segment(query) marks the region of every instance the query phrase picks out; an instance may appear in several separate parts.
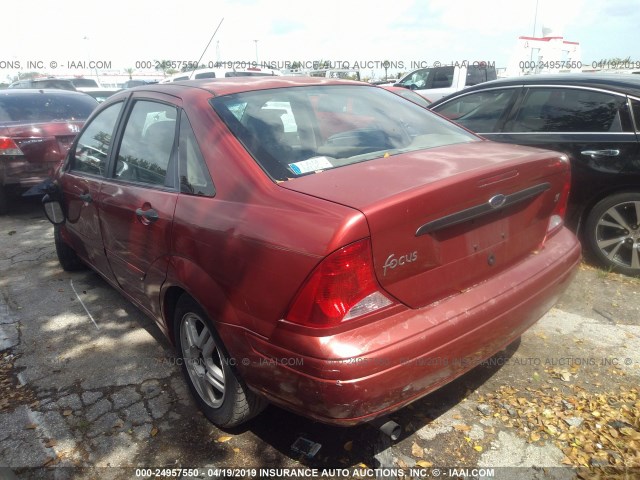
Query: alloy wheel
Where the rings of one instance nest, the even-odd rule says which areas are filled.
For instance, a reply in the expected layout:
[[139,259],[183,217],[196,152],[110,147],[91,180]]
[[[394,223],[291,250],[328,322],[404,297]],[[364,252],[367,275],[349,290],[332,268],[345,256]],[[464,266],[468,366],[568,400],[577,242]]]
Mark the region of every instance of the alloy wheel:
[[224,358],[211,332],[203,319],[194,313],[186,313],[182,319],[180,327],[180,343],[187,372],[196,390],[203,401],[212,408],[218,408],[222,405],[225,395],[225,375],[223,366]]
[[606,210],[599,218],[596,226],[595,235],[596,243],[602,254],[613,263],[628,268],[640,270],[640,201],[627,201],[613,206]]

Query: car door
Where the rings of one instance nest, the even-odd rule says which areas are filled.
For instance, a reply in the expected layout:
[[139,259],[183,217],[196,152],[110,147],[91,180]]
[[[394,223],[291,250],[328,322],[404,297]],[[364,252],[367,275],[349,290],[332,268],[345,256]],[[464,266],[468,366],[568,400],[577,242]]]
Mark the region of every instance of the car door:
[[123,108],[124,100],[113,104],[102,111],[89,121],[70,150],[65,174],[59,177],[67,210],[67,218],[64,228],[66,239],[81,258],[90,264],[99,272],[113,281],[114,279],[105,256],[100,221],[100,214],[97,202],[107,168],[109,155],[112,147],[115,130]]
[[159,290],[166,276],[168,259],[171,249],[171,232],[178,188],[175,145],[179,100],[171,96],[146,92],[135,92],[127,107],[126,118],[120,129],[119,138],[112,160],[109,177],[103,183],[100,192],[100,221],[103,233],[104,246],[109,263],[119,285],[135,302],[159,318]]
[[[636,162],[640,153],[638,141],[632,123],[627,97],[622,94],[587,88],[550,86],[531,86],[526,88],[520,101],[501,128],[502,133],[486,132],[482,135],[493,140],[556,150],[570,155],[572,166],[572,206],[584,206],[593,198],[625,183],[638,183],[637,172],[634,180],[620,173],[631,163]],[[580,214],[576,211],[570,213]]]

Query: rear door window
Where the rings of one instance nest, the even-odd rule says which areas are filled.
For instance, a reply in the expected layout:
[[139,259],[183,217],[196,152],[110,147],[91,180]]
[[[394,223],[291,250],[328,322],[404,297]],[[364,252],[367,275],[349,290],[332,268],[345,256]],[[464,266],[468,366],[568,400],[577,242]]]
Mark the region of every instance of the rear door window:
[[153,101],[139,100],[133,106],[125,127],[117,158],[115,177],[122,180],[126,180],[153,186],[174,187],[174,179],[169,166],[173,155],[176,125],[177,107]]
[[506,130],[512,132],[587,132],[592,133],[623,132],[623,115],[627,115],[624,109],[627,98],[602,92],[583,89],[540,87],[542,88],[529,88],[516,116],[509,124]]
[[456,66],[446,66],[444,67],[438,67],[432,68],[433,72],[431,76],[431,83],[427,88],[448,88],[452,86]]

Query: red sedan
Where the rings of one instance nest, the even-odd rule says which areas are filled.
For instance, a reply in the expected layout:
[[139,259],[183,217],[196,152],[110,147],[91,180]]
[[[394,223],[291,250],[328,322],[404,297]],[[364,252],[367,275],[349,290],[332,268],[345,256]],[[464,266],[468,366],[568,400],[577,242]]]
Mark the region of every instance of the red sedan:
[[239,424],[259,413],[267,401],[328,424],[351,425],[375,419],[405,406],[464,373],[515,340],[552,306],[569,282],[580,259],[579,243],[563,225],[570,175],[567,157],[554,152],[489,142],[392,93],[369,85],[330,79],[273,77],[190,81],[140,87],[113,95],[98,108],[77,138],[56,181],[60,189],[46,200],[47,211],[57,210],[55,237],[60,263],[69,271],[87,264],[151,317],[176,345],[190,389],[206,417],[224,428]]
[[0,91],[0,214],[6,213],[9,203],[9,193],[20,191],[40,183],[52,174],[54,166],[64,159],[68,149],[86,119],[97,105],[97,101],[85,94],[60,90],[9,89]]

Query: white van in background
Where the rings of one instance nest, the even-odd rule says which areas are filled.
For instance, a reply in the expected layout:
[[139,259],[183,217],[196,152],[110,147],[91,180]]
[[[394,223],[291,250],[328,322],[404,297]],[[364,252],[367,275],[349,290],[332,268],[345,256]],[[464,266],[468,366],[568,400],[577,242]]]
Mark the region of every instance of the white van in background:
[[411,89],[433,102],[445,96],[463,89],[467,87],[479,84],[491,80],[497,79],[496,68],[492,65],[488,65],[483,62],[470,64],[433,67],[420,69],[410,72],[393,85]]
[[162,80],[158,83],[169,83],[177,81],[210,78],[224,78],[246,76],[279,76],[283,74],[277,70],[264,68],[252,67],[244,69],[225,69],[221,68],[207,69],[198,69],[191,72],[182,72]]

